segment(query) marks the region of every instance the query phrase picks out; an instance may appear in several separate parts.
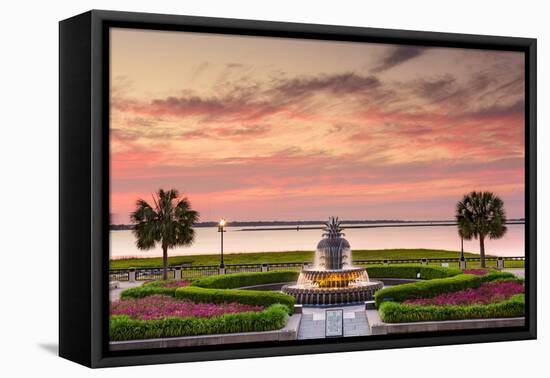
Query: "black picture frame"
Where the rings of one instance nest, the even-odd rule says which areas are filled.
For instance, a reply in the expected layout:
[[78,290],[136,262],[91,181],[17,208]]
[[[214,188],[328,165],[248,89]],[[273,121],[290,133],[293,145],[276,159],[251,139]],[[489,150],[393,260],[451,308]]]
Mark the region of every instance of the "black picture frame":
[[[289,355],[488,342],[535,339],[537,326],[536,307],[536,45],[536,39],[382,29],[214,18],[93,10],[60,22],[59,27],[59,152],[60,156],[59,293],[59,356],[90,367],[101,367]],[[455,47],[478,49],[520,51],[525,53],[525,81],[526,87],[525,116],[525,166],[526,320],[525,327],[430,333],[416,333],[412,335],[359,337],[272,343],[177,349],[145,350],[126,352],[109,352],[108,345],[109,183],[109,124],[108,29],[114,27],[279,37]]]

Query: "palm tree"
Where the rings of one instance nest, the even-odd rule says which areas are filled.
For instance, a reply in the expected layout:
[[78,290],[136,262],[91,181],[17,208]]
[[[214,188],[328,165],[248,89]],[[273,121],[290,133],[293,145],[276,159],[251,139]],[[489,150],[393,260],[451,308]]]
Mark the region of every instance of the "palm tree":
[[507,227],[505,226],[506,218],[503,201],[497,196],[491,192],[476,192],[474,191],[463,196],[462,201],[458,202],[456,206],[456,217],[458,225],[458,232],[460,236],[467,240],[474,238],[479,239],[480,245],[480,253],[481,267],[485,269],[485,239],[487,236],[491,239],[499,239],[506,233]]
[[163,280],[167,280],[168,254],[168,248],[173,248],[177,246],[189,246],[194,242],[195,234],[193,226],[199,219],[199,213],[191,209],[190,203],[186,197],[180,198],[177,190],[173,189],[166,191],[160,188],[157,193],[153,194],[153,206],[141,198],[136,201],[136,209],[130,216],[135,225],[133,232],[137,239],[136,242],[138,249],[147,250],[154,248],[156,243],[160,243],[163,253]]

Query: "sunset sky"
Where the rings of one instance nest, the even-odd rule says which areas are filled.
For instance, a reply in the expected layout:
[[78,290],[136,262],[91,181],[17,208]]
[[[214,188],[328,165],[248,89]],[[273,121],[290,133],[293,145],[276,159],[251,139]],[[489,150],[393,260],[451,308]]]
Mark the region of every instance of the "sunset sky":
[[137,198],[149,199],[158,188],[178,188],[201,214],[201,220],[315,220],[334,215],[344,219],[453,219],[455,205],[464,193],[474,190],[491,190],[503,198],[509,218],[524,217],[524,58],[523,53],[341,42],[111,29],[111,223],[128,223]]

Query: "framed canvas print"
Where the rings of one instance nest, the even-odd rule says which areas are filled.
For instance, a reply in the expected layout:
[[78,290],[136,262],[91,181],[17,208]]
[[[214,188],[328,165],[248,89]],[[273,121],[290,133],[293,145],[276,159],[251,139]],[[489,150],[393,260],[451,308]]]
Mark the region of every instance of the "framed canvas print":
[[536,338],[536,40],[531,39],[103,11],[91,11],[60,22],[60,356],[91,367],[144,364],[530,339]]

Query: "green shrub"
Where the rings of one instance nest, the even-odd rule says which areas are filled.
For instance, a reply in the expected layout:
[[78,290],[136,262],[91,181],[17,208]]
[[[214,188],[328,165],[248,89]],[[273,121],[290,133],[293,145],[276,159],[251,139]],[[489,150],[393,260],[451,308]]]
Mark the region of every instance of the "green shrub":
[[525,299],[524,294],[517,294],[507,300],[500,302],[488,304],[464,305],[428,305],[430,306],[405,304],[394,302],[385,302],[380,305],[379,311],[382,321],[389,323],[418,322],[423,321],[438,321],[468,319],[515,317],[524,316],[524,311]]
[[495,270],[491,270],[485,275],[481,276],[482,282],[490,282],[494,281],[499,280],[518,279],[517,278],[513,273],[507,272],[503,272]]
[[[453,268],[448,268],[436,266],[413,264],[405,264],[403,265],[377,265],[367,266],[367,272],[370,278],[393,278],[414,279],[419,278],[425,280],[450,277],[458,275],[462,273],[461,269]],[[420,273],[420,277],[418,277],[418,273]]]
[[138,287],[131,288],[124,290],[121,294],[121,299],[136,298],[142,298],[151,295],[167,295],[190,300],[194,302],[218,303],[233,302],[267,307],[273,304],[279,303],[287,306],[290,312],[294,309],[294,297],[289,295],[277,292],[249,290],[236,290],[231,288],[259,284],[294,281],[297,279],[298,272],[286,271],[274,271],[276,272],[254,273],[242,273],[214,276],[194,281],[190,286],[166,288],[161,286],[164,281],[156,281],[148,282]]
[[[136,298],[141,298],[152,295],[164,295],[175,296],[176,287],[170,288],[163,287],[156,284],[152,282],[153,283],[147,283],[143,285],[136,287],[126,289],[121,292],[121,299]],[[161,280],[157,282],[162,282]]]
[[278,292],[245,290],[225,289],[213,289],[190,286],[176,289],[175,294],[175,298],[187,299],[194,302],[213,303],[235,302],[244,304],[264,306],[265,307],[275,304],[284,304],[290,313],[293,309],[295,300],[293,296]]
[[112,315],[110,321],[110,340],[115,341],[185,336],[245,332],[255,332],[275,330],[284,327],[288,319],[287,307],[279,304],[275,304],[260,312],[247,312],[232,314],[225,314],[221,316],[209,318],[189,317],[172,317],[163,319],[145,320],[133,319],[126,315]]
[[207,288],[228,289],[264,284],[279,283],[296,281],[299,273],[295,271],[275,271],[271,272],[260,272],[238,273],[232,274],[211,276],[206,278],[199,279],[193,282],[192,286]]
[[481,276],[463,274],[446,278],[422,281],[385,288],[376,292],[375,297],[376,306],[379,307],[382,302],[390,301],[401,302],[408,299],[427,298],[445,293],[458,291],[463,289],[479,287],[482,282]]
[[169,279],[167,280],[163,280],[147,281],[142,284],[142,288],[144,286],[156,286],[161,287],[164,285],[174,281]]

